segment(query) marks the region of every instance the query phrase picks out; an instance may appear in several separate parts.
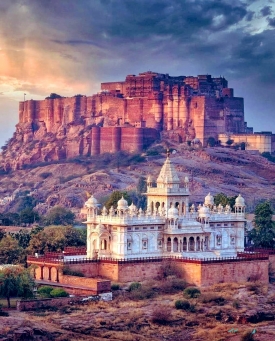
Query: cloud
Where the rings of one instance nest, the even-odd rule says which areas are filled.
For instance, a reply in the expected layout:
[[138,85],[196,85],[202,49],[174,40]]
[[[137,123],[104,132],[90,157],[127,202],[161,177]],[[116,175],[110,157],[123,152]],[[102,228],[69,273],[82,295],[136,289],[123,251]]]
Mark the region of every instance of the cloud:
[[272,14],[272,6],[263,6],[265,7],[261,8],[260,12],[263,17],[264,17],[268,16]]
[[50,93],[54,92],[69,96],[78,93],[91,94],[100,90],[100,81],[123,80],[126,75],[150,70],[177,75],[193,75],[207,73],[214,75],[223,75],[233,84],[240,84],[241,79],[249,80],[246,84],[251,89],[257,85],[265,87],[267,92],[274,88],[275,62],[274,64],[275,40],[274,29],[275,20],[272,16],[274,5],[271,1],[264,7],[261,1],[222,0],[80,0],[12,0],[0,2],[0,77],[0,91],[20,97],[22,92],[26,92],[31,96],[43,98]]
[[271,18],[268,18],[268,22],[271,27],[275,27],[275,17]]

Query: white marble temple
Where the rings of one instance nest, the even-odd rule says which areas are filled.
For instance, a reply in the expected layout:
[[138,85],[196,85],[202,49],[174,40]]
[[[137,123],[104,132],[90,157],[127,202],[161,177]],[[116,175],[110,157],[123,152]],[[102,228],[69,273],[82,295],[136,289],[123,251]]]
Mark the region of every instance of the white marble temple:
[[210,193],[205,198],[204,204],[197,207],[189,204],[189,179],[185,177],[184,186],[180,188],[180,180],[173,164],[168,156],[157,179],[157,187],[153,187],[153,182],[150,175],[147,180],[147,210],[138,209],[134,204],[129,205],[123,197],[119,200],[116,210],[112,206],[109,211],[104,207],[98,215],[98,202],[92,195],[85,204],[87,211],[87,257],[92,258],[98,257],[102,258],[106,257],[127,259],[134,258],[170,256],[179,256],[197,258],[233,257],[244,249],[245,203],[241,195],[238,196],[235,203],[234,212],[232,212],[230,207],[215,206],[213,198]]

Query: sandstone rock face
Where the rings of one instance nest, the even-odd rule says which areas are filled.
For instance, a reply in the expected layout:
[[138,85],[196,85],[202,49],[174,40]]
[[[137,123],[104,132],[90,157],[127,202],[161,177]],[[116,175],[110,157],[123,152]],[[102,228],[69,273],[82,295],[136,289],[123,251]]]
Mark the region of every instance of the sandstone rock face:
[[102,91],[95,95],[87,97],[80,95],[69,98],[50,98],[39,101],[31,100],[19,103],[19,122],[16,127],[16,131],[3,154],[4,158],[3,163],[5,169],[19,169],[25,164],[66,159],[81,155],[95,155],[107,152],[115,152],[119,151],[138,152],[147,147],[158,138],[161,131],[168,132],[169,137],[178,142],[182,142],[196,138],[204,145],[209,137],[217,138],[219,133],[246,133],[246,126],[244,119],[243,99],[234,97],[232,89],[228,88],[227,81],[223,78],[213,78],[209,75],[194,77],[172,77],[167,74],[145,72],[137,76],[133,75],[127,76],[125,82],[102,83],[101,87]]

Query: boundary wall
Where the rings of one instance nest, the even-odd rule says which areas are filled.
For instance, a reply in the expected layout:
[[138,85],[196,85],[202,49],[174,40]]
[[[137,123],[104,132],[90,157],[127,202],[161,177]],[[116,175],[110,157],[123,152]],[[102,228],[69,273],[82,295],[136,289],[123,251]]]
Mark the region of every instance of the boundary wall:
[[[49,271],[47,269],[48,266],[56,268],[54,272],[59,272],[59,276],[55,280],[61,284],[73,286],[84,285],[89,282],[89,286],[95,288],[95,283],[97,280],[98,290],[107,290],[107,283],[95,277],[104,278],[111,281],[122,282],[141,281],[149,279],[155,279],[162,276],[162,268],[168,263],[172,263],[179,269],[182,278],[188,282],[202,287],[224,282],[233,283],[244,282],[252,280],[257,280],[263,283],[268,283],[269,279],[268,271],[269,269],[269,254],[261,254],[241,253],[235,258],[198,259],[175,257],[128,259],[127,260],[106,258],[102,259],[78,259],[66,261],[58,259],[52,260],[45,258],[28,257],[28,264],[35,264],[39,267],[36,270],[39,275],[44,274],[48,275]],[[85,277],[69,276],[62,275],[62,268],[65,266],[73,270],[81,271]],[[53,280],[48,276],[49,281]]]

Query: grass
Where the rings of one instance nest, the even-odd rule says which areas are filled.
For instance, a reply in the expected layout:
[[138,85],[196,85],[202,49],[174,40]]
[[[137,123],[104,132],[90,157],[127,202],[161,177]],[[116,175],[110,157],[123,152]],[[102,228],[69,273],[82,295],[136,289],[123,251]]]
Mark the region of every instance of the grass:
[[[1,298],[0,300],[0,304],[2,307],[3,308],[8,308],[8,304],[6,299]],[[21,299],[19,298],[12,298],[10,299],[11,307],[12,308],[16,308],[16,301]]]

